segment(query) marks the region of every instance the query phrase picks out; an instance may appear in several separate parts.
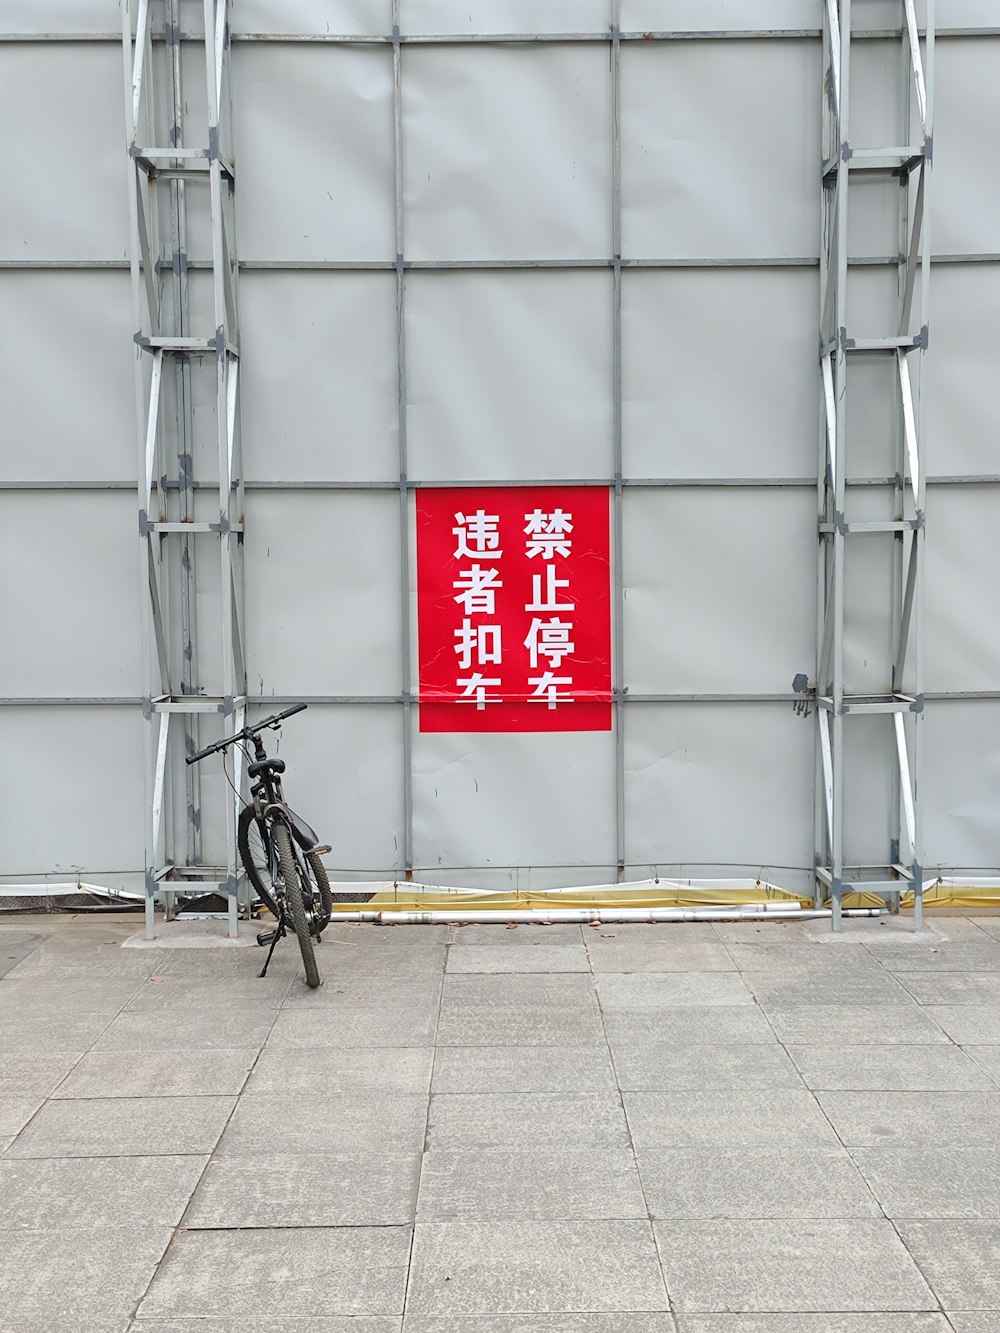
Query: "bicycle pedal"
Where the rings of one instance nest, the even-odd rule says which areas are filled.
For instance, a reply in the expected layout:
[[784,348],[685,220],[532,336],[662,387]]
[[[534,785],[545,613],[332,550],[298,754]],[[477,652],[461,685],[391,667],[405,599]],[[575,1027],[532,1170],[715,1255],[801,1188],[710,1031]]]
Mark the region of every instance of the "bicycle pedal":
[[278,933],[277,929],[262,932],[257,935],[256,941],[258,946],[265,947],[271,943],[276,937]]

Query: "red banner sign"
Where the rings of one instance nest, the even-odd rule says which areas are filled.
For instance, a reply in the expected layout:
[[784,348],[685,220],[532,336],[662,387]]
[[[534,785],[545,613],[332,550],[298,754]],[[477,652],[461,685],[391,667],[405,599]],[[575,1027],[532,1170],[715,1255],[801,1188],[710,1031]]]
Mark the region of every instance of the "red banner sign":
[[420,489],[416,492],[420,694],[419,727],[422,732],[605,731],[611,728],[610,499],[607,489],[594,487],[540,486],[509,488]]

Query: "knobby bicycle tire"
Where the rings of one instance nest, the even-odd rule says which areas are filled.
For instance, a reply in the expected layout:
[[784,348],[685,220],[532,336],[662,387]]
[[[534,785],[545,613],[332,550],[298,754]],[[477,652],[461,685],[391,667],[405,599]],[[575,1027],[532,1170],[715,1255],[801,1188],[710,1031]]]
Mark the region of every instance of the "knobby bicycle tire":
[[284,824],[275,821],[271,829],[283,882],[286,901],[298,941],[305,971],[306,984],[311,988],[317,988],[321,983],[315,957],[303,887],[292,849],[290,833]]

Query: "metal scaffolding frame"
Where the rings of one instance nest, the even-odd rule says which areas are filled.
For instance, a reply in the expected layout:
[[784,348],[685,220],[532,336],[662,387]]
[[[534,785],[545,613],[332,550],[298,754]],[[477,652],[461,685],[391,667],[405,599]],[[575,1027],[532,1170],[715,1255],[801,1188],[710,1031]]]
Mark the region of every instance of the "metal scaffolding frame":
[[[162,894],[169,912],[182,883],[194,895],[213,890],[226,896],[230,935],[237,931],[236,805],[242,777],[237,756],[234,785],[237,796],[226,800],[227,864],[205,865],[202,844],[201,788],[197,769],[182,762],[198,748],[202,715],[219,714],[241,728],[246,706],[243,559],[244,497],[238,402],[239,324],[228,0],[204,0],[205,39],[182,44],[179,0],[125,0],[122,9],[131,271],[136,351],[135,355],[146,797],[146,933],[154,935],[154,897]],[[218,517],[200,517],[195,484],[195,416],[192,406],[193,363],[215,363],[214,452],[217,458]],[[193,329],[188,252],[188,190],[207,190],[211,230],[212,328]],[[208,545],[215,545],[220,563],[219,676],[207,689],[200,667],[197,598]],[[192,146],[183,84],[182,51],[198,51],[204,70],[207,116]],[[183,775],[184,811],[174,809]]]
[[[924,688],[923,602],[925,529],[926,364],[931,263],[930,206],[933,140],[934,0],[929,0],[922,43],[913,0],[900,0],[899,60],[901,73],[898,141],[892,146],[853,146],[850,136],[852,26],[850,0],[826,0],[824,62],[820,348],[820,388],[823,407],[818,472],[819,532],[817,656],[815,683],[817,711],[816,813],[816,899],[832,898],[834,930],[839,928],[844,892],[861,891],[883,896],[896,905],[901,889],[914,890],[916,927],[922,920],[922,831]],[[849,319],[848,230],[852,179],[857,172],[874,173],[898,194],[898,236],[896,326],[892,335],[864,336]],[[856,521],[844,481],[856,434],[849,432],[847,405],[852,366],[858,357],[877,359],[893,382],[895,474],[885,487],[893,518]],[[888,676],[875,693],[848,676],[845,563],[860,543],[893,542]],[[858,831],[846,821],[845,730],[863,725],[890,731],[883,739],[891,793],[885,863],[881,865],[851,863]]]

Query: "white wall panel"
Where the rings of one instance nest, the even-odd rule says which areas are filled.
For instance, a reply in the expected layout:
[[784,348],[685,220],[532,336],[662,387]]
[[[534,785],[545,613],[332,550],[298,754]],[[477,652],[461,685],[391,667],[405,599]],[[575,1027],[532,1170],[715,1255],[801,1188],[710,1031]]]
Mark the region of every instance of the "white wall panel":
[[387,260],[395,257],[393,192],[392,59],[389,47],[359,49],[321,44],[313,46],[237,43],[233,53],[234,116],[238,126],[239,166],[237,198],[240,254],[243,259],[314,260]]
[[636,488],[626,493],[624,507],[625,683],[635,693],[789,692],[795,673],[810,670],[815,656],[815,497],[807,490],[766,489],[706,490]]
[[72,879],[79,870],[105,884],[118,882],[117,874],[142,868],[144,823],[142,771],[143,721],[140,707],[22,707],[0,707],[0,751],[5,757],[0,769],[0,800],[4,813],[4,835],[0,872],[7,880],[30,874],[62,872]]
[[418,734],[413,739],[414,858],[416,866],[441,869],[472,866],[585,867],[613,863],[615,855],[614,740],[611,732],[492,734]]
[[611,141],[608,61],[606,48],[588,45],[513,47],[407,47],[403,60],[404,161],[407,257],[414,260],[609,258],[611,249],[610,208]]
[[391,0],[283,0],[277,5],[274,0],[240,0],[232,8],[232,30],[239,35],[259,33],[276,34],[320,34],[373,35],[387,32],[391,27]]
[[811,775],[813,759],[814,724],[793,713],[791,705],[677,705],[631,704],[626,713],[626,845],[629,864],[663,873],[713,874],[728,877],[759,873],[782,884],[790,881],[784,867],[808,870],[813,864]]
[[610,477],[611,473],[611,288],[609,275],[599,272],[534,271],[481,274],[412,272],[407,281],[407,337],[408,441],[411,475],[417,479],[489,479]]
[[996,557],[1000,531],[1000,506],[997,487],[960,486],[935,489],[928,502],[926,610],[927,621],[926,664],[927,690],[1000,690],[1000,564]]
[[0,83],[5,107],[4,158],[4,205],[0,212],[0,259],[122,259],[127,255],[128,225],[122,98],[122,59],[120,46],[113,44],[14,43],[0,46]]
[[250,492],[247,497],[248,541],[246,554],[248,667],[250,689],[253,694],[316,695],[400,693],[401,681],[398,497],[391,493]]
[[0,492],[0,558],[6,645],[0,656],[0,697],[136,696],[140,693],[139,610],[134,496],[125,491],[60,493]]
[[989,868],[1000,865],[1000,821],[997,816],[997,793],[1000,788],[1000,749],[997,745],[997,704],[965,702],[929,703],[925,725],[926,742],[924,800],[925,822],[925,861],[928,866]]
[[819,300],[817,272],[811,269],[624,271],[622,285],[623,441],[626,474],[641,477],[803,477],[815,472],[817,391],[815,384],[815,343]]
[[254,370],[244,378],[242,394],[243,445],[247,476],[252,480],[388,480],[398,476],[398,424],[396,352],[395,275],[390,273],[294,272],[250,271],[243,274],[240,287],[244,362]]
[[[121,272],[68,272],[22,271],[2,275],[2,296],[6,317],[0,321],[0,413],[4,437],[0,470],[5,480],[126,480],[135,478],[137,450],[132,364],[132,318],[128,274]],[[86,337],[74,336],[85,328]]]
[[820,60],[817,45],[799,42],[686,41],[666,44],[628,43],[622,49],[623,255],[630,258],[796,257],[817,254],[819,229],[818,181]]
[[974,475],[998,471],[996,381],[1000,355],[1000,265],[940,265],[935,269],[932,295],[933,357],[928,390],[929,434],[928,455],[932,473]]
[[[956,40],[939,42],[936,53],[934,173],[935,177],[934,250],[943,253],[1000,252],[1000,176],[994,167],[1000,153],[1000,82],[995,75],[1000,61],[1000,37],[988,40]],[[990,22],[997,25],[999,17],[994,5]]]
[[608,0],[479,0],[474,7],[462,0],[406,0],[401,6],[401,30],[408,34],[475,33],[487,34],[536,33],[606,32],[608,24]]

